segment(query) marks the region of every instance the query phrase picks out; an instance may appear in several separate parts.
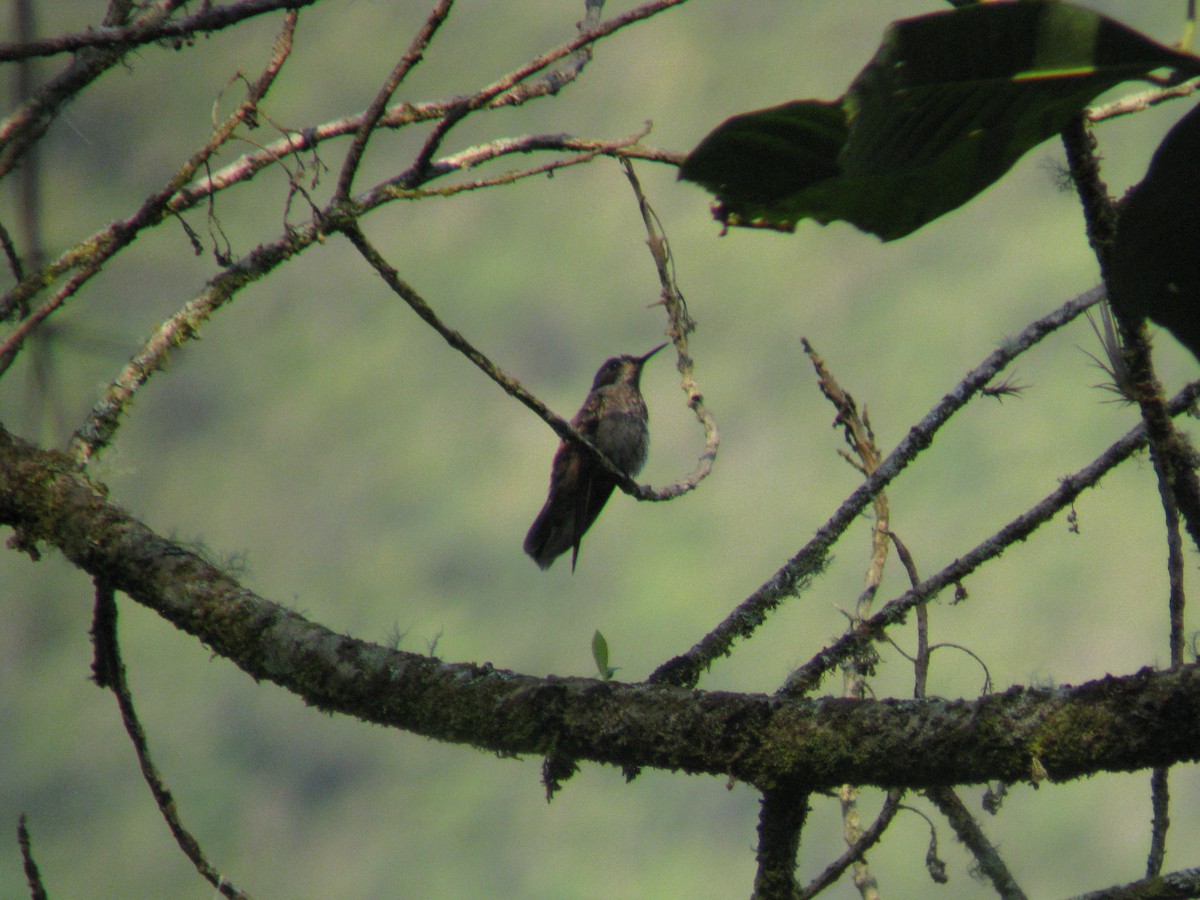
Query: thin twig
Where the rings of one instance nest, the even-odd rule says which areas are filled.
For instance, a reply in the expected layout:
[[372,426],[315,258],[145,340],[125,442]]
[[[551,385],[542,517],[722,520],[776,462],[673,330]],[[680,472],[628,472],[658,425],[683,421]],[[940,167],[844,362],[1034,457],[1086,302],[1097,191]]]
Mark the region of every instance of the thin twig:
[[[365,113],[345,156],[334,194],[335,198],[344,199],[349,197],[354,176],[357,172],[368,141],[374,132],[387,107],[388,102],[402,82],[421,60],[430,42],[449,14],[455,0],[439,0],[411,41],[408,49],[392,70]],[[449,119],[448,115],[443,118],[443,123]]]
[[[329,140],[354,132],[361,126],[363,115],[336,120],[289,134],[265,146],[257,152],[246,155],[212,174],[184,188],[172,200],[170,209],[174,212],[186,211],[211,194],[252,178],[260,171],[285,156],[310,150]],[[627,145],[623,142],[600,141],[560,134],[499,139],[432,161],[427,168],[427,180],[464,170],[505,155],[543,150],[584,151],[595,150],[606,155],[624,156],[680,166],[686,154],[654,148]],[[398,129],[411,124],[441,118],[450,106],[449,100],[422,104],[401,104],[388,110],[376,127]],[[423,196],[417,192],[393,185],[386,185],[376,191],[391,190],[393,196]],[[358,202],[366,203],[364,196],[359,195]]]
[[32,853],[31,838],[27,824],[27,817],[25,813],[21,813],[18,822],[18,844],[27,884],[30,890],[31,900],[47,900],[48,895],[41,878],[40,872]]
[[683,157],[668,152],[639,146],[637,142],[644,135],[643,131],[633,136],[605,141],[561,135],[533,135],[520,138],[506,138],[468,149],[429,163],[422,183],[459,171],[463,171],[504,156],[542,151],[578,151],[577,155],[558,159],[546,164],[467,182],[461,182],[437,188],[406,187],[400,179],[393,178],[360,194],[353,199],[353,208],[361,215],[393,200],[422,199],[428,197],[448,197],[471,190],[510,184],[522,179],[554,172],[560,169],[589,162],[600,156],[610,156],[618,159],[641,158],[678,165]]
[[988,839],[977,822],[954,791],[948,788],[931,788],[923,792],[933,802],[947,819],[960,841],[966,845],[978,863],[980,872],[990,880],[998,895],[1006,900],[1023,900],[1026,896],[1017,883],[995,847]]
[[1136,93],[1087,110],[1085,114],[1088,122],[1095,123],[1141,111],[1173,99],[1190,96],[1200,87],[1200,79],[1192,79],[1176,85]]
[[[926,696],[931,652],[929,644],[928,623],[928,603],[921,603],[916,606],[917,622],[917,649],[914,659],[914,698],[920,699]],[[893,532],[889,535],[896,548],[898,556],[909,578],[910,586],[916,588],[921,582],[914,558],[899,536]]]
[[[1168,555],[1167,565],[1169,588],[1169,649],[1172,669],[1184,665],[1184,613],[1185,605],[1184,582],[1184,561],[1179,523],[1180,519],[1175,501],[1175,494],[1162,478],[1157,480],[1165,518]],[[1165,767],[1154,767],[1151,776],[1152,829],[1147,859],[1146,875],[1151,878],[1160,874],[1164,863],[1170,819],[1169,769]]]
[[[207,142],[188,159],[164,188],[147,198],[133,216],[106,229],[97,244],[86,250],[78,249],[60,261],[62,272],[79,264],[80,270],[0,343],[0,374],[8,368],[31,331],[70,298],[120,250],[132,243],[141,231],[158,224],[167,214],[168,201],[231,136],[238,125],[253,116],[256,107],[270,88],[291,51],[297,13],[288,13],[274,46],[271,60],[232,115],[214,131]],[[27,297],[44,286],[46,273],[38,271],[6,296],[0,317],[4,316]]]
[[[931,599],[947,587],[960,581],[984,563],[997,556],[1014,543],[1025,540],[1035,530],[1073,502],[1083,491],[1095,485],[1106,474],[1146,445],[1146,425],[1141,423],[1115,442],[1090,464],[1072,475],[1061,479],[1059,486],[1042,500],[936,574],[883,606],[877,613],[860,626],[820,651],[807,663],[792,673],[784,687],[778,693],[784,696],[798,696],[814,689],[827,672],[856,653],[860,644],[883,639],[887,629],[903,622],[912,608]],[[1200,382],[1193,382],[1174,397],[1168,407],[1172,415],[1177,415],[1192,407],[1200,395]]]
[[677,352],[677,368],[681,377],[681,387],[687,397],[687,403],[704,429],[705,448],[698,460],[696,469],[684,479],[675,482],[661,490],[675,496],[694,489],[711,472],[720,445],[720,435],[715,419],[705,405],[703,395],[694,376],[694,363],[688,349],[688,336],[696,327],[688,312],[686,302],[675,280],[674,263],[669,244],[657,215],[647,200],[632,164],[627,158],[621,158],[621,163],[635,195],[647,233],[647,244],[655,264],[661,287],[661,302],[667,312],[669,323],[666,333],[671,339]]
[[116,48],[128,50],[140,45],[171,40],[175,49],[180,49],[186,39],[200,33],[210,33],[230,27],[250,18],[285,9],[292,9],[312,5],[317,0],[239,0],[222,6],[206,6],[194,14],[173,22],[150,22],[124,27],[104,26],[77,33],[36,40],[25,40],[0,45],[0,62],[5,62],[77,52],[86,48]]
[[142,774],[158,807],[178,845],[199,873],[226,898],[249,898],[246,894],[231,884],[207,860],[198,842],[182,823],[173,797],[152,762],[145,734],[136,713],[120,655],[116,632],[117,616],[114,588],[97,578],[95,586],[95,609],[92,633],[96,646],[96,658],[106,660],[102,665],[107,680],[103,685],[111,690],[116,697],[124,725],[134,747]]
[[847,869],[858,860],[881,839],[886,829],[901,807],[901,802],[904,792],[898,789],[888,791],[879,814],[869,827],[860,834],[856,842],[837,859],[832,862],[815,878],[799,892],[797,900],[809,900],[837,881]]
[[[878,468],[881,456],[865,414],[860,415],[855,399],[841,387],[824,361],[807,340],[802,338],[802,347],[816,371],[820,390],[836,409],[834,427],[841,426],[845,441],[858,459],[851,462],[867,477]],[[888,535],[890,519],[890,508],[887,492],[881,490],[872,500],[875,518],[871,532],[871,553],[864,579],[864,586],[849,617],[851,629],[868,615],[882,580],[889,550]],[[844,784],[838,791],[844,838],[851,850],[861,845],[863,833],[858,809],[859,791],[856,785]],[[865,655],[849,660],[843,668],[842,697],[862,700],[867,694],[866,679],[876,660],[873,648],[864,648]],[[853,880],[861,895],[868,897],[877,895],[877,884],[860,851],[850,863],[853,868]]]
[[[61,110],[83,90],[104,73],[121,61],[129,49],[117,46],[110,48],[85,48],[74,56],[71,64],[58,75],[45,84],[35,96],[22,103],[0,122],[0,179],[6,177],[19,163],[26,152],[39,141]],[[185,0],[161,0],[141,7],[135,26],[151,27],[166,21]]]
[[[408,189],[414,188],[433,176],[428,166],[433,155],[450,129],[472,112],[493,105],[507,105],[523,102],[528,97],[525,91],[515,91],[525,80],[565,58],[572,56],[589,47],[599,39],[631,24],[685,2],[687,0],[655,0],[606,22],[591,26],[590,17],[585,17],[579,37],[533,59],[507,75],[478,90],[475,94],[450,101],[445,110],[442,120],[423,145],[414,162],[408,169],[391,179],[389,183]],[[547,93],[554,93],[562,86],[556,83]]]
[[608,472],[623,491],[640,500],[659,501],[668,500],[690,489],[685,482],[676,482],[661,488],[639,484],[619,468],[568,422],[555,414],[511,376],[504,372],[460,333],[446,325],[420,294],[401,278],[397,270],[388,263],[360,229],[356,215],[349,215],[343,220],[330,222],[331,226],[345,235],[370,265],[374,268],[391,290],[399,296],[448,343],[475,365],[507,393],[531,410],[550,426],[561,439],[575,442],[586,449]]
[[0,247],[3,251],[5,258],[16,281],[21,282],[25,276],[25,269],[11,235],[6,227],[0,221]]
[[532,59],[507,75],[478,91],[472,100],[475,108],[494,99],[497,105],[515,104],[526,100],[524,92],[516,89],[532,75],[537,73],[589,46],[617,31],[687,2],[687,0],[652,0],[618,16],[582,30],[578,36],[551,50]]

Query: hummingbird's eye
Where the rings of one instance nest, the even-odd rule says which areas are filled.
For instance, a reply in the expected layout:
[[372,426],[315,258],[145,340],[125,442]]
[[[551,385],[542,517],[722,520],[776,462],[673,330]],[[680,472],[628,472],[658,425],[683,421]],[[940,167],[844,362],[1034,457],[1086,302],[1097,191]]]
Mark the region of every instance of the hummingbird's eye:
[[621,370],[621,360],[615,358],[607,361],[598,372],[594,380],[593,390],[602,386],[616,383],[619,377]]

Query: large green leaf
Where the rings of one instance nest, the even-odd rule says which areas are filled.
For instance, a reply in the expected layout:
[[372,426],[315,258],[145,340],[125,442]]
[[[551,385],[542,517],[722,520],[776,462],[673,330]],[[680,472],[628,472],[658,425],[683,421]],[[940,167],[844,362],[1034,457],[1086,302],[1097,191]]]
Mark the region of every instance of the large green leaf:
[[708,135],[686,159],[679,177],[702,184],[718,197],[717,217],[726,224],[792,230],[799,219],[845,220],[888,241],[901,237],[966,202],[1002,176],[1028,150],[1057,133],[1098,94],[1119,83],[1164,67],[1200,74],[1200,58],[1174,51],[1108,18],[1081,7],[1050,0],[979,4],[892,23],[877,53],[838,102],[799,101],[731,118]]
[[1200,360],[1200,106],[1196,107],[1169,132],[1155,153],[1144,180],[1131,191],[1121,206],[1116,236],[1109,259],[1107,278],[1111,303],[1127,317],[1139,319],[1147,317],[1166,328]]

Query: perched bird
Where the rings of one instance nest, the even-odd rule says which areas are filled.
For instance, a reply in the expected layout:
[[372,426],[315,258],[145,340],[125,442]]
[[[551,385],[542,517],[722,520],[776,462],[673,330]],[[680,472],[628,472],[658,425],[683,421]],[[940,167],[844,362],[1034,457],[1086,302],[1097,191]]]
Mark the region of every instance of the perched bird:
[[[524,549],[544,571],[567,549],[572,549],[572,572],[575,566],[582,536],[596,519],[615,487],[615,481],[584,449],[568,441],[561,441],[553,460],[548,498],[525,538]],[[590,393],[571,423],[620,469],[632,477],[644,466],[649,446],[648,411],[640,389],[640,378],[644,364],[667,344],[662,344],[640,357],[624,355],[606,360],[596,373]]]

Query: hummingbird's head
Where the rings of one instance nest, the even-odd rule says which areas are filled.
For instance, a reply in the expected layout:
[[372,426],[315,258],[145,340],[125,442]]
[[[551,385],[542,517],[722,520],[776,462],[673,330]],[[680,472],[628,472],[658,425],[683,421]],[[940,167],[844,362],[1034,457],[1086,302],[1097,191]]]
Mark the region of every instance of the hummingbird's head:
[[592,387],[593,391],[605,386],[626,383],[636,386],[639,384],[641,372],[644,365],[651,357],[668,345],[663,343],[642,356],[632,356],[624,355],[608,359],[597,372]]

